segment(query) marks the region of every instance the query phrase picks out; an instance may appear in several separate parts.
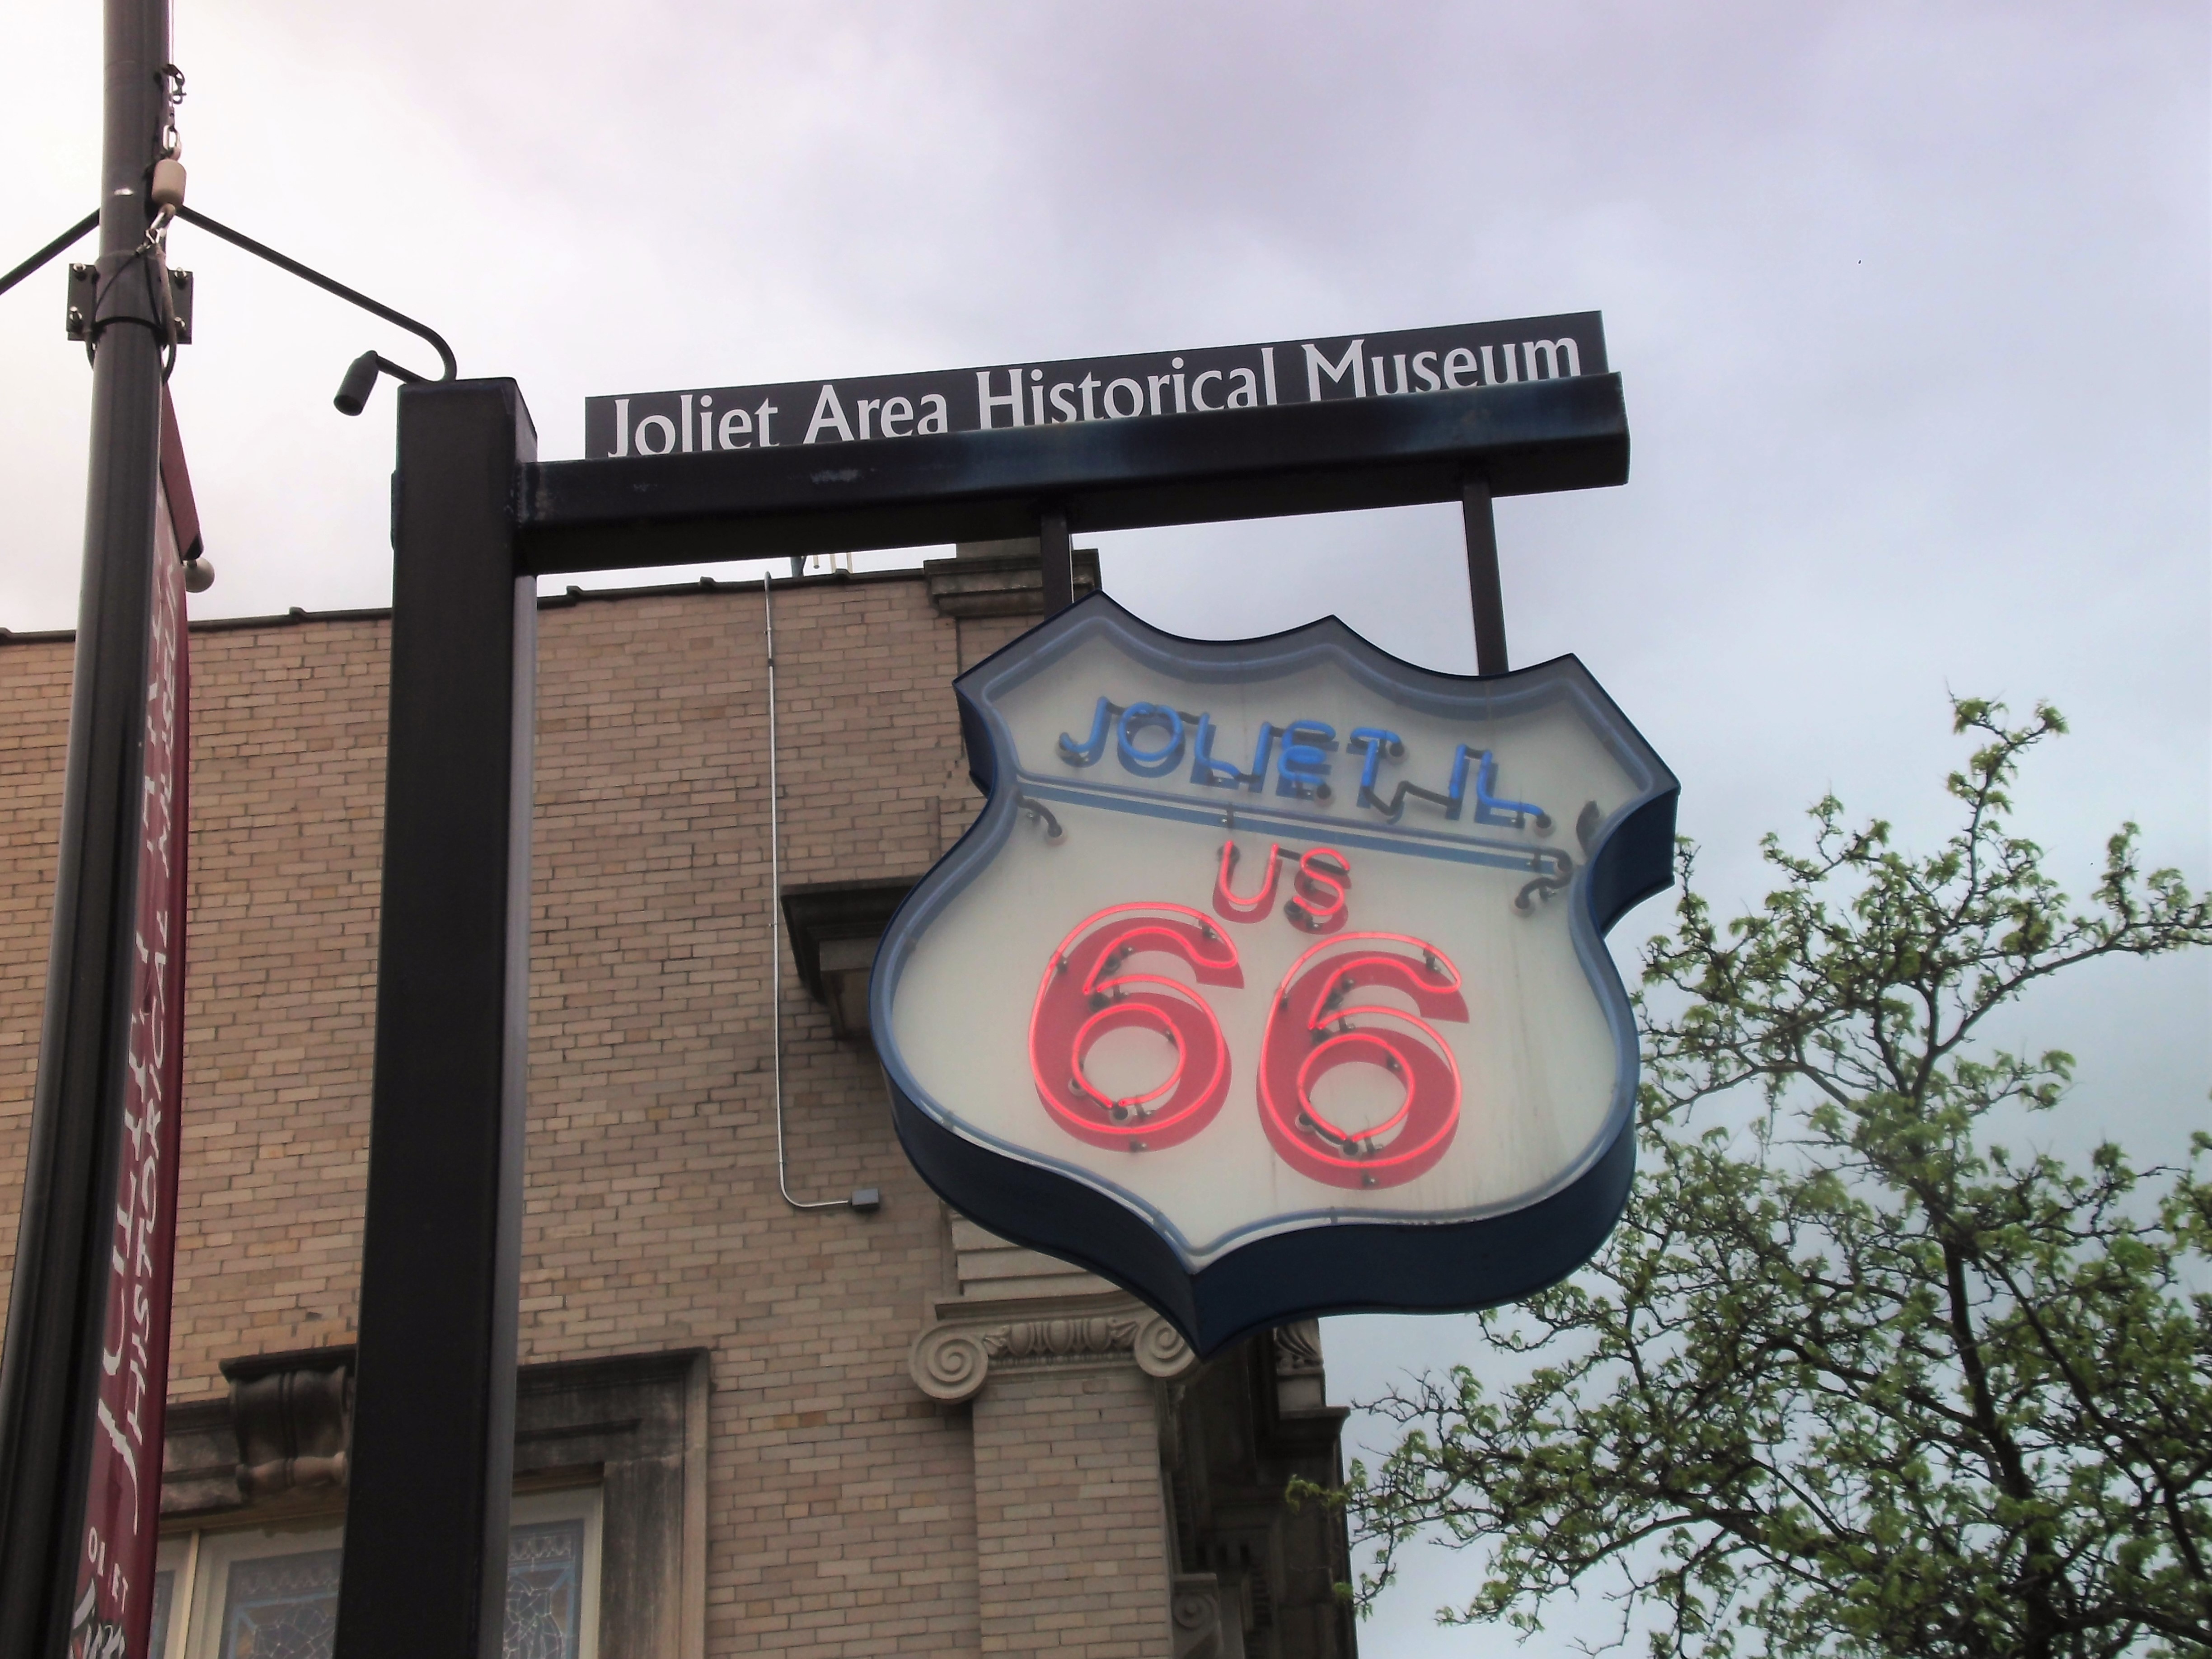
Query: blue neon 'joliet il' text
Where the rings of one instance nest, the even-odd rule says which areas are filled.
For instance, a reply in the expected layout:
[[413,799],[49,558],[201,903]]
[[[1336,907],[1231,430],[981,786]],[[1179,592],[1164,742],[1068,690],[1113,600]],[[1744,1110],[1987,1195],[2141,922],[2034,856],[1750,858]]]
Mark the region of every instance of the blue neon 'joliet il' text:
[[1210,715],[1142,701],[1121,707],[1100,696],[1088,734],[1080,740],[1063,732],[1055,746],[1060,760],[1079,769],[1100,764],[1110,749],[1122,770],[1140,777],[1161,779],[1188,767],[1188,780],[1193,785],[1261,793],[1272,772],[1274,795],[1327,804],[1335,796],[1334,755],[1344,754],[1346,781],[1354,761],[1358,767],[1356,803],[1396,823],[1412,800],[1434,806],[1448,820],[1460,820],[1472,801],[1473,823],[1515,828],[1549,829],[1551,819],[1535,803],[1501,798],[1498,793],[1498,763],[1492,751],[1456,745],[1440,788],[1430,788],[1405,777],[1395,778],[1387,793],[1381,769],[1405,760],[1407,745],[1399,733],[1376,726],[1354,726],[1340,744],[1334,726],[1310,718],[1261,724],[1251,754],[1216,752],[1218,733]]

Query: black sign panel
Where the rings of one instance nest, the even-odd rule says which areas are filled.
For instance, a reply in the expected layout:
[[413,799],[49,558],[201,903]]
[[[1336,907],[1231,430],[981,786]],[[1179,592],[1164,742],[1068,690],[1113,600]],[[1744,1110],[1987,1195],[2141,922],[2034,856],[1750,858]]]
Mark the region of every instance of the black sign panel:
[[595,459],[812,445],[1267,407],[1458,389],[1607,373],[1601,315],[1595,312],[1357,336],[944,371],[587,398],[586,407],[586,458]]

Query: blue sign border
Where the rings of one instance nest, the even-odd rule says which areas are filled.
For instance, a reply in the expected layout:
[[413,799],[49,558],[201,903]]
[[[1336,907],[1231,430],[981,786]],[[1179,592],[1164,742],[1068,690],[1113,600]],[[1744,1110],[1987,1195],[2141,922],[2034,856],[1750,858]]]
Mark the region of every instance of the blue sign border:
[[[1007,1239],[1076,1263],[1130,1291],[1168,1317],[1201,1356],[1289,1320],[1346,1311],[1460,1311],[1516,1300],[1559,1281],[1590,1256],[1619,1218],[1632,1175],[1638,1054],[1632,1012],[1602,936],[1627,909],[1671,884],[1678,781],[1577,659],[1569,656],[1498,677],[1461,677],[1421,668],[1387,654],[1333,617],[1277,635],[1237,641],[1190,641],[1151,627],[1102,594],[1094,594],[1003,647],[954,681],[972,776],[989,799],[973,826],[909,892],[882,937],[870,984],[872,1029],[890,1085],[896,1128],[912,1164],[958,1212]],[[1474,1219],[1356,1218],[1326,1211],[1270,1219],[1267,1230],[1192,1271],[1169,1220],[1036,1152],[996,1146],[953,1127],[898,1054],[891,1012],[898,983],[927,926],[990,862],[1020,817],[1018,750],[994,700],[1103,631],[1128,659],[1191,680],[1247,683],[1286,675],[1325,655],[1394,702],[1448,717],[1509,713],[1565,699],[1575,702],[1640,790],[1595,833],[1568,894],[1574,947],[1603,1006],[1616,1048],[1616,1084],[1605,1131],[1578,1170],[1542,1199]]]

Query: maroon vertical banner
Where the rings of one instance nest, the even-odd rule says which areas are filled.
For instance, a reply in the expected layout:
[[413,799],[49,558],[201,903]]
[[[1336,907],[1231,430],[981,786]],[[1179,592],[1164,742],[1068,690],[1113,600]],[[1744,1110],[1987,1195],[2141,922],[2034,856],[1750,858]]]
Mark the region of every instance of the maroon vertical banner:
[[135,940],[124,1132],[118,1169],[95,1437],[70,1640],[71,1659],[147,1659],[158,1546],[179,1158],[185,949],[189,672],[185,575],[178,542],[198,540],[165,392],[163,478],[157,505],[144,738]]

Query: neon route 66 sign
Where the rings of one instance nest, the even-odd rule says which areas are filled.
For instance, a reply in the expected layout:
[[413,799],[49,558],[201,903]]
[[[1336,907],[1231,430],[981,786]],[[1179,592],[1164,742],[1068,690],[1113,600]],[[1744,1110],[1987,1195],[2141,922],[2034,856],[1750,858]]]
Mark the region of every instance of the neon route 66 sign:
[[1482,680],[1435,673],[1389,657],[1331,618],[1272,639],[1215,643],[1167,636],[1095,595],[1024,636],[956,682],[972,769],[990,799],[973,829],[911,893],[884,936],[871,984],[872,1020],[908,1153],[952,1206],[1003,1235],[1091,1267],[1145,1297],[1206,1353],[1250,1330],[1324,1311],[1475,1308],[1530,1293],[1584,1261],[1619,1217],[1632,1166],[1637,1049],[1628,1003],[1601,936],[1622,912],[1668,883],[1677,781],[1574,658]]

